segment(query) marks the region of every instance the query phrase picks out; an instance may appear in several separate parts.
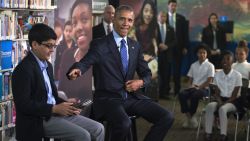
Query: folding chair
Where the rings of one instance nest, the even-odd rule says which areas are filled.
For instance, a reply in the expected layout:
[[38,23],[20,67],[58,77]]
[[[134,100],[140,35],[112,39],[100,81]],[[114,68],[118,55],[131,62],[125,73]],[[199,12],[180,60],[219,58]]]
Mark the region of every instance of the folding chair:
[[[232,111],[234,112],[230,112],[229,111],[228,116],[232,114],[236,116],[235,132],[234,135],[234,141],[237,141],[238,123],[239,121],[239,113],[236,111]],[[205,112],[205,107],[204,107],[201,112],[199,118],[197,131],[196,136],[196,141],[200,140],[199,139],[200,130],[201,126],[202,118],[204,116]],[[211,102],[213,98],[212,97],[213,92],[214,94],[214,89],[213,85],[209,85],[209,95],[207,98],[206,96],[204,100],[208,102],[207,103]]]

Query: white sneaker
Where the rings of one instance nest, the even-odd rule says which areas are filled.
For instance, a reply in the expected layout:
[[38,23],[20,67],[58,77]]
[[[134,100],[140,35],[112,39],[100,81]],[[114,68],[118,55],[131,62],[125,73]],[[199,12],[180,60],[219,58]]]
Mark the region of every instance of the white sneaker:
[[197,128],[198,126],[198,122],[196,116],[195,115],[193,116],[192,117],[190,121],[190,124],[191,128]]

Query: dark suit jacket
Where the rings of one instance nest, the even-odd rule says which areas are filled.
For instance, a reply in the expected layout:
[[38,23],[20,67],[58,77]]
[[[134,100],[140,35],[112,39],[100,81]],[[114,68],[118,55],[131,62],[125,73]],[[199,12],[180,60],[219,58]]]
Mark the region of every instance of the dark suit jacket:
[[[189,26],[188,22],[185,18],[185,17],[177,13],[176,14],[176,25],[175,29],[177,44],[177,49],[176,47],[177,52],[175,53],[182,53],[182,51],[185,47],[187,50],[188,46],[189,38],[189,33],[188,26]],[[170,21],[168,20],[167,20],[168,22]]]
[[97,25],[92,28],[92,39],[95,39],[100,38],[106,35],[105,29],[103,25],[103,22],[101,22],[101,23]]
[[[12,90],[15,104],[16,108],[16,139],[23,141],[40,141],[44,135],[43,124],[43,120],[48,120],[52,114],[52,109],[53,105],[47,103],[47,93],[43,76],[42,72],[38,63],[32,53],[29,53],[20,63],[15,69],[12,76]],[[64,101],[58,97],[57,91],[56,87],[54,83],[52,65],[48,62],[48,66],[47,71],[49,76],[53,94],[57,104]]]
[[[92,64],[94,68],[95,87],[94,100],[97,98],[106,99],[122,99],[125,91],[124,87],[126,81],[134,79],[135,71],[138,75],[144,82],[145,86],[149,84],[151,79],[151,72],[147,64],[144,60],[142,54],[142,49],[137,42],[129,38],[128,38],[128,43],[129,61],[128,70],[127,74],[124,74],[120,57],[120,53],[117,46],[112,33],[104,37],[93,41],[91,43],[90,49],[83,59],[80,60],[80,62],[76,63],[70,68],[69,73],[71,69],[75,68],[79,68],[81,70],[82,74],[88,70]],[[138,93],[132,95],[139,99],[148,99],[148,98]],[[105,105],[102,106],[105,108]],[[100,110],[101,113],[101,109]]]
[[[214,36],[212,28],[209,26],[208,26],[204,28],[202,32],[202,42],[206,43],[212,50],[213,48]],[[216,36],[217,46],[221,51],[225,49],[226,49],[226,34],[223,28],[222,27],[218,27],[218,29],[216,31]]]
[[163,55],[167,57],[165,58],[169,59],[165,61],[173,61],[173,54],[174,54],[173,50],[176,46],[176,40],[175,33],[173,28],[167,24],[166,25],[166,36],[164,41],[162,41],[161,33],[160,31],[160,27],[158,23],[157,26],[158,24],[157,28],[158,32],[156,33],[158,33],[157,37],[157,41],[158,47],[160,43],[164,43],[165,44],[168,46],[168,49],[161,51],[159,49],[159,55]]

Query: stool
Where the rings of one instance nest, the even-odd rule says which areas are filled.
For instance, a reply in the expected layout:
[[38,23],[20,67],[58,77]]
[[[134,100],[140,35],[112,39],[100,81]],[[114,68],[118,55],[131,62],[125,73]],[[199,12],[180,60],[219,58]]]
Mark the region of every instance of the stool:
[[[136,120],[138,117],[134,115],[135,116],[129,116],[130,119],[132,123],[131,126],[129,133],[127,137],[126,141],[138,141],[137,135],[136,124]],[[107,129],[105,135],[105,141],[109,141],[110,140],[110,136],[111,132],[110,129],[111,129],[109,124],[107,122],[106,129]]]

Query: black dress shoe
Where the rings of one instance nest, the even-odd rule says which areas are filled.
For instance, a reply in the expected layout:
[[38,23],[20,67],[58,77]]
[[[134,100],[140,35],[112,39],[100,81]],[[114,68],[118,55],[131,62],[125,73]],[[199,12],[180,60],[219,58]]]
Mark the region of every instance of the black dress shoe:
[[212,134],[207,134],[206,132],[205,137],[205,141],[212,141]]
[[220,141],[227,141],[228,139],[226,135],[220,135]]

